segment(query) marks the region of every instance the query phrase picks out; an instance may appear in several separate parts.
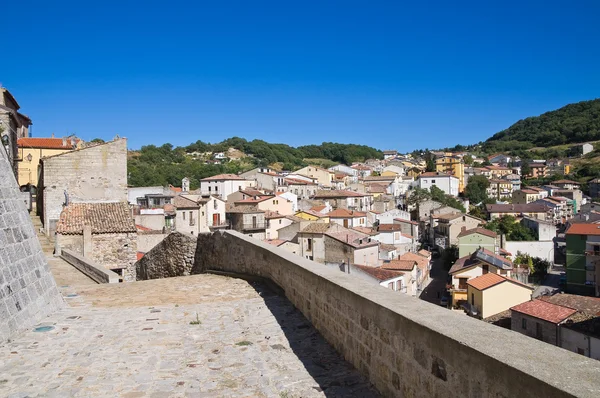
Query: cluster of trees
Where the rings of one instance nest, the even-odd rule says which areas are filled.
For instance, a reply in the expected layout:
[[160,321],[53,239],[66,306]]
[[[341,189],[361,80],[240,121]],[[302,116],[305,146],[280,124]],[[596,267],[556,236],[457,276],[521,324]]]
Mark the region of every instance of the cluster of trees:
[[538,239],[535,232],[516,221],[516,218],[512,216],[504,216],[488,222],[485,226],[485,228],[493,231],[500,235],[505,234],[508,241],[534,241]]
[[429,189],[425,189],[417,187],[413,189],[407,199],[407,204],[411,205],[416,206],[418,212],[421,203],[431,199],[439,202],[447,206],[449,206],[459,210],[462,212],[466,211],[463,203],[456,198],[452,196],[448,195],[442,190],[436,186],[433,186]]
[[150,145],[144,146],[138,151],[131,151],[128,160],[128,182],[131,186],[172,185],[178,186],[182,178],[188,176],[191,180],[191,189],[198,188],[199,179],[222,173],[239,173],[243,165],[238,162],[230,162],[214,165],[208,165],[187,155],[194,152],[204,153],[209,152],[225,152],[232,147],[252,156],[244,159],[253,166],[266,166],[278,162],[282,164],[284,169],[294,170],[307,165],[304,159],[309,158],[318,158],[348,164],[357,161],[364,161],[370,158],[383,159],[383,152],[369,146],[350,144],[324,143],[320,145],[312,145],[295,148],[284,144],[273,144],[260,140],[249,141],[239,137],[233,137],[216,144],[206,143],[200,140],[185,147],[175,147],[168,143],[161,146]]
[[519,121],[508,128],[494,135],[484,143],[484,147],[498,149],[530,149],[523,147],[515,147],[516,144],[526,144],[530,147],[544,147],[597,140],[600,140],[600,99],[596,99],[567,105],[557,110],[545,113],[536,117],[530,117]]
[[543,279],[546,275],[550,266],[550,262],[547,261],[538,257],[533,257],[527,254],[519,252],[516,253],[514,264],[521,265],[527,265],[530,271],[530,274],[539,279]]
[[255,140],[249,141],[239,137],[233,137],[216,144],[206,143],[200,140],[183,148],[187,153],[198,152],[225,152],[230,148],[234,148],[254,157],[258,160],[258,164],[264,166],[278,162],[283,164],[284,169],[292,169],[304,166],[304,159],[311,158],[327,159],[339,163],[350,164],[358,161],[362,162],[368,159],[383,159],[383,154],[380,150],[364,145],[344,144],[325,142],[320,145],[311,145],[294,147],[284,144],[272,144],[262,140]]

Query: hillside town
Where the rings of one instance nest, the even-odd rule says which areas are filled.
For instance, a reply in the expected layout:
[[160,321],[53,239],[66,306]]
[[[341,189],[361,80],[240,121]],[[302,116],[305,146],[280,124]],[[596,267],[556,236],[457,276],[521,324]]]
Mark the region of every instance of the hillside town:
[[[137,281],[136,262],[172,233],[193,236],[233,229],[263,244],[367,281],[375,289],[386,289],[445,307],[449,310],[520,333],[600,361],[600,202],[600,175],[583,184],[568,177],[572,174],[570,158],[523,160],[503,153],[487,155],[465,151],[430,151],[417,156],[384,149],[381,158],[326,167],[311,163],[292,171],[263,165],[237,173],[218,174],[197,180],[185,176],[177,186],[129,186],[127,138],[117,136],[108,141],[86,142],[77,137],[31,136],[29,129],[33,120],[21,113],[19,104],[7,88],[0,88],[0,125],[3,143],[44,248],[57,256],[70,251],[117,274],[121,282]],[[231,161],[227,151],[207,154],[188,154],[203,157],[201,162],[222,164]],[[582,156],[594,150],[593,145],[585,143],[580,148]],[[549,182],[549,175],[563,176]]]

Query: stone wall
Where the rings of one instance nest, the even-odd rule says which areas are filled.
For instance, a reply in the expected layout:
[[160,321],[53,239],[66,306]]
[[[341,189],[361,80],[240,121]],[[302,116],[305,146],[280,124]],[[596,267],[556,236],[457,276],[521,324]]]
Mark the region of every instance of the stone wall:
[[[540,324],[542,335],[540,340],[553,345],[558,345],[558,327],[556,324],[535,318],[525,314],[520,313],[516,311],[511,311],[511,330],[521,333],[532,338],[537,338],[537,324]],[[526,319],[525,329],[523,329],[523,319]]]
[[109,269],[122,268],[122,277],[125,282],[136,281],[136,268],[135,264],[137,260],[137,233],[108,233],[106,234],[92,234],[92,250],[90,256],[86,255],[90,260]]
[[84,239],[83,235],[70,235],[56,234],[56,243],[59,248],[66,248],[83,257],[85,257],[91,261],[108,269],[123,269],[122,274],[123,280],[128,282],[136,280],[136,273],[135,264],[137,260],[137,233],[108,233],[106,234],[92,234],[91,239],[90,253],[85,252],[84,247]]
[[188,236],[177,232],[173,232],[148,252],[135,264],[137,280],[157,279],[171,277],[188,275],[192,274],[192,270],[197,241],[195,237]]
[[453,395],[459,397],[507,397],[520,396],[533,397],[596,396],[599,388],[597,378],[600,373],[600,363],[516,333],[383,288],[376,287],[356,277],[305,259],[233,231],[199,235],[193,274],[208,269],[255,275],[268,278],[283,288],[287,297],[340,353],[366,375],[383,395],[424,397]]
[[137,251],[139,252],[146,253],[156,246],[158,244],[164,240],[168,235],[159,231],[138,231],[137,242]]
[[93,280],[98,283],[119,283],[120,276],[114,272],[100,265],[94,263],[88,259],[68,249],[62,249],[61,254],[61,258],[69,263]]
[[22,200],[11,166],[7,160],[4,148],[0,148],[0,344],[16,334],[36,324],[49,314],[64,306],[64,302],[51,273],[28,213]]
[[46,158],[42,160],[41,190],[38,194],[38,209],[47,234],[52,235],[66,199],[65,190],[70,202],[107,201],[127,201],[127,139],[118,139],[117,140]]

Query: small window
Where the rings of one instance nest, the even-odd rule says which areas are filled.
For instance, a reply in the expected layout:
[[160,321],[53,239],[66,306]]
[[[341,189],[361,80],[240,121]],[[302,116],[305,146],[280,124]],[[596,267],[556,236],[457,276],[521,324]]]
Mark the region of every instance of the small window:
[[307,240],[307,251],[312,251],[312,239],[310,238],[308,239]]
[[521,324],[523,330],[527,329],[527,319],[523,318],[522,321],[522,326]]
[[474,293],[472,293],[471,296],[471,304],[474,305],[474,300],[475,302],[474,297]]
[[217,200],[214,200],[214,209],[217,210],[218,208],[218,204]]
[[186,213],[185,212],[181,213],[183,214],[183,220],[186,220]]
[[435,184],[436,182],[436,180],[434,179],[430,181],[432,182],[430,183]]
[[212,189],[209,185],[208,190],[208,192],[211,192],[211,188]]
[[218,186],[215,186],[215,192],[218,192]]
[[279,220],[279,224],[282,224],[282,220],[280,218]]

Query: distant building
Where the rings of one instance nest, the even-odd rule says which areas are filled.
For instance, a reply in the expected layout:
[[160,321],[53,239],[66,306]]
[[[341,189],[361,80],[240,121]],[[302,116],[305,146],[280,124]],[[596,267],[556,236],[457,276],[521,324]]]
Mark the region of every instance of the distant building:
[[433,186],[435,186],[442,190],[445,193],[452,196],[458,196],[459,192],[459,178],[446,173],[440,172],[426,172],[419,175],[417,179],[417,183],[420,188],[425,189],[429,189]]
[[385,150],[384,152],[383,150],[384,158],[385,160],[390,159],[396,157],[398,153],[396,150]]
[[566,288],[567,292],[576,294],[600,296],[600,224],[578,223],[580,224],[572,224],[570,228],[566,231]]
[[[11,93],[5,88],[0,86],[0,128],[1,136],[7,138],[2,140],[6,150],[9,156],[9,161],[14,170],[15,176],[18,180],[18,174],[17,170],[18,166],[17,161],[19,157],[17,139],[29,137],[29,128],[32,124],[31,118],[19,112],[20,106]],[[5,140],[7,144],[4,144]]]
[[229,227],[226,221],[226,202],[219,198],[214,196],[206,196],[187,194],[183,194],[175,197],[173,201],[176,211],[175,230],[184,234],[196,235],[203,233],[211,232],[217,229]]
[[487,273],[467,281],[467,292],[468,302],[465,306],[466,310],[472,315],[478,318],[484,319],[505,311],[516,305],[529,301],[533,292],[534,288],[508,277],[494,273]]
[[[465,179],[464,162],[462,157],[458,156],[449,156],[445,155],[435,159],[436,172],[441,173],[445,173],[455,177],[458,179],[458,192],[463,192],[466,184]],[[448,192],[446,193],[456,196]]]
[[200,193],[203,195],[217,195],[223,199],[226,200],[231,193],[249,188],[254,184],[252,182],[234,174],[220,174],[214,176],[205,178],[200,180]]

